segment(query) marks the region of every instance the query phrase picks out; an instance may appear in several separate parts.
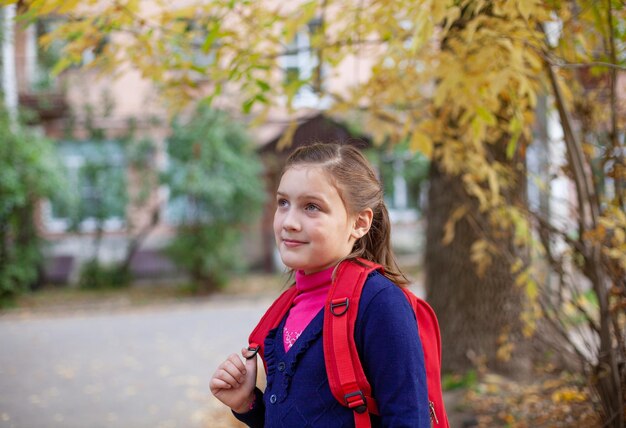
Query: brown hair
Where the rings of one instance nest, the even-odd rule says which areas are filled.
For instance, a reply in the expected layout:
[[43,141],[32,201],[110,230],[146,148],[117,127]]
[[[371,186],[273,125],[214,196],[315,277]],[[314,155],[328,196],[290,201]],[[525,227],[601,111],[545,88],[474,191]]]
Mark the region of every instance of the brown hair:
[[284,171],[296,165],[314,165],[320,167],[334,184],[350,216],[369,208],[373,210],[373,219],[369,232],[356,241],[351,252],[345,259],[353,259],[360,257],[379,264],[383,266],[386,276],[396,284],[402,286],[408,284],[408,280],[399,268],[392,250],[390,238],[391,226],[387,209],[383,199],[383,192],[381,184],[369,162],[357,148],[346,144],[337,144],[317,143],[298,148],[288,157]]

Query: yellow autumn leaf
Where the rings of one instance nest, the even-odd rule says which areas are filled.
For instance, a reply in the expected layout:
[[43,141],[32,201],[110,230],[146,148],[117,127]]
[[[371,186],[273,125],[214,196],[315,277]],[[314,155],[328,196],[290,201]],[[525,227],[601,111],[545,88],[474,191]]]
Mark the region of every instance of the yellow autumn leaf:
[[524,261],[520,258],[516,258],[515,262],[511,265],[511,267],[510,272],[514,274],[518,272],[522,269],[524,265]]
[[497,121],[495,115],[487,108],[483,106],[478,106],[476,109],[476,114],[482,119],[485,124],[489,126],[493,126],[496,125]]
[[623,228],[616,228],[613,230],[614,234],[613,241],[615,245],[619,245],[624,243],[626,239],[626,234]]
[[489,187],[494,199],[499,197],[500,193],[500,187],[499,182],[496,171],[493,169],[488,169],[487,172]]
[[476,265],[477,269],[477,275],[482,278],[485,275],[486,271],[492,263],[492,259],[490,251],[491,250],[490,245],[485,239],[480,239],[475,241],[472,245],[470,249],[470,258],[472,262]]
[[34,10],[36,10],[38,14],[45,15],[50,14],[56,11],[60,6],[60,2],[49,1],[43,0],[34,0],[30,7]]
[[412,133],[409,144],[412,151],[418,151],[428,158],[432,157],[433,145],[432,140],[424,133],[416,129]]
[[309,1],[299,5],[297,14],[293,15],[289,19],[284,22],[284,37],[287,42],[291,42],[295,37],[296,33],[302,30],[302,27],[314,17],[318,6],[317,1]]
[[603,252],[609,257],[617,260],[619,259],[626,258],[624,255],[624,251],[622,249],[618,248],[605,248]]
[[515,279],[515,285],[519,287],[525,286],[527,283],[529,279],[530,275],[529,269],[525,269],[518,274]]
[[517,2],[517,8],[520,14],[524,19],[524,20],[528,20],[531,14],[536,7],[537,7],[534,1],[528,0],[522,0]]
[[566,387],[558,390],[554,392],[551,396],[552,401],[556,403],[564,403],[579,402],[583,402],[587,400],[586,394],[573,388]]
[[623,211],[619,209],[616,208],[612,210],[611,211],[615,216],[617,220],[622,226],[626,226],[626,212]]
[[516,420],[514,416],[513,415],[509,413],[505,413],[502,417],[502,420],[509,425],[512,425]]
[[174,10],[170,13],[173,15],[173,19],[180,19],[182,20],[187,19],[191,19],[195,16],[197,11],[197,7],[193,6],[189,6],[185,7],[182,7]]
[[68,12],[74,10],[79,3],[81,3],[81,0],[63,0],[65,1],[59,3],[59,6],[57,10],[58,13],[63,14]]
[[455,235],[455,226],[458,221],[466,214],[468,209],[466,205],[463,205],[456,208],[453,212],[450,217],[446,222],[444,226],[444,236],[442,240],[442,244],[446,245],[450,244],[453,240]]
[[488,198],[486,192],[476,183],[475,179],[476,177],[469,174],[463,174],[463,181],[469,194],[477,198],[479,202],[479,210],[482,212],[487,210],[488,204]]
[[277,143],[277,148],[279,151],[291,146],[293,138],[298,126],[298,122],[295,120],[291,120],[286,130],[285,130]]
[[514,347],[513,343],[509,342],[507,342],[499,346],[499,347],[496,352],[496,358],[501,361],[505,362],[510,360],[515,347]]
[[461,14],[461,10],[460,7],[456,6],[451,6],[445,13],[445,20],[446,24],[443,29],[442,31],[444,34],[448,32],[453,23],[459,18]]
[[[530,317],[531,316],[526,316],[527,317],[522,317],[523,325],[522,329],[522,333],[525,338],[529,338],[533,336],[536,330],[537,325],[535,319]],[[525,315],[526,313],[521,314]]]
[[530,278],[529,279],[526,284],[526,294],[530,301],[534,301],[538,296],[538,285],[537,283],[534,279]]

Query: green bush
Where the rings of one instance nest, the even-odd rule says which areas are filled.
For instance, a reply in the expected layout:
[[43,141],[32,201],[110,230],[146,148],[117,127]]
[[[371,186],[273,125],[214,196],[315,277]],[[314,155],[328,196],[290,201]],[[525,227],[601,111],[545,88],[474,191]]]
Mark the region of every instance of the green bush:
[[442,377],[442,389],[445,391],[449,391],[459,389],[463,389],[472,388],[477,385],[478,381],[478,373],[474,370],[470,370],[465,373],[461,374],[444,374]]
[[37,202],[43,198],[51,197],[64,189],[62,176],[59,172],[59,162],[53,149],[53,143],[29,131],[18,124],[11,125],[6,111],[0,109],[0,306],[6,306],[19,294],[27,290],[37,282],[42,262],[41,245],[34,222],[34,215]]
[[122,269],[116,264],[109,266],[100,265],[97,260],[90,260],[82,265],[79,277],[79,287],[83,289],[102,289],[119,288],[127,286],[130,282],[130,273],[126,270]]
[[168,253],[175,262],[189,272],[199,291],[211,291],[225,283],[229,271],[238,268],[242,259],[237,252],[243,226],[254,219],[259,212],[265,191],[261,174],[261,164],[242,125],[232,122],[225,113],[200,106],[190,120],[185,122],[175,121],[172,126],[173,132],[168,141],[169,167],[164,179],[170,190],[171,212],[178,226],[178,232],[168,249]]
[[228,277],[228,272],[242,267],[237,252],[241,233],[230,225],[213,223],[200,226],[196,228],[184,227],[170,244],[167,250],[168,254],[177,264],[188,272],[193,280],[190,289],[195,292],[209,291],[221,287],[226,284]]

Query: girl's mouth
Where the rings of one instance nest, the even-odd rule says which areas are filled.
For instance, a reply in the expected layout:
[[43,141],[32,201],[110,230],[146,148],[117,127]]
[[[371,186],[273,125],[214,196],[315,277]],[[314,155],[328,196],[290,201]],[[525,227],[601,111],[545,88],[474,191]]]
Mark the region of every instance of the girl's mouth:
[[285,246],[291,248],[300,246],[305,244],[305,242],[301,241],[287,239],[283,239],[283,242]]

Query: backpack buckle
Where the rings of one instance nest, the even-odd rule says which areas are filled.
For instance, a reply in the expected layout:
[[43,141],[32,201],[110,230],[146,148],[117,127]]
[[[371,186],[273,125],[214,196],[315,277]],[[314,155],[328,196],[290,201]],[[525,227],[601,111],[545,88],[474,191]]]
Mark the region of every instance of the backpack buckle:
[[256,355],[260,350],[261,346],[255,343],[251,343],[248,347],[247,350],[253,353],[245,357],[247,359],[251,359],[255,357]]
[[353,410],[358,413],[363,413],[367,411],[367,406],[366,399],[363,393],[359,389],[358,391],[351,393],[345,395],[344,397],[347,407]]
[[341,298],[332,300],[330,304],[330,311],[333,315],[338,316],[340,316],[346,313],[348,309],[349,305],[349,300],[346,296],[346,298]]

